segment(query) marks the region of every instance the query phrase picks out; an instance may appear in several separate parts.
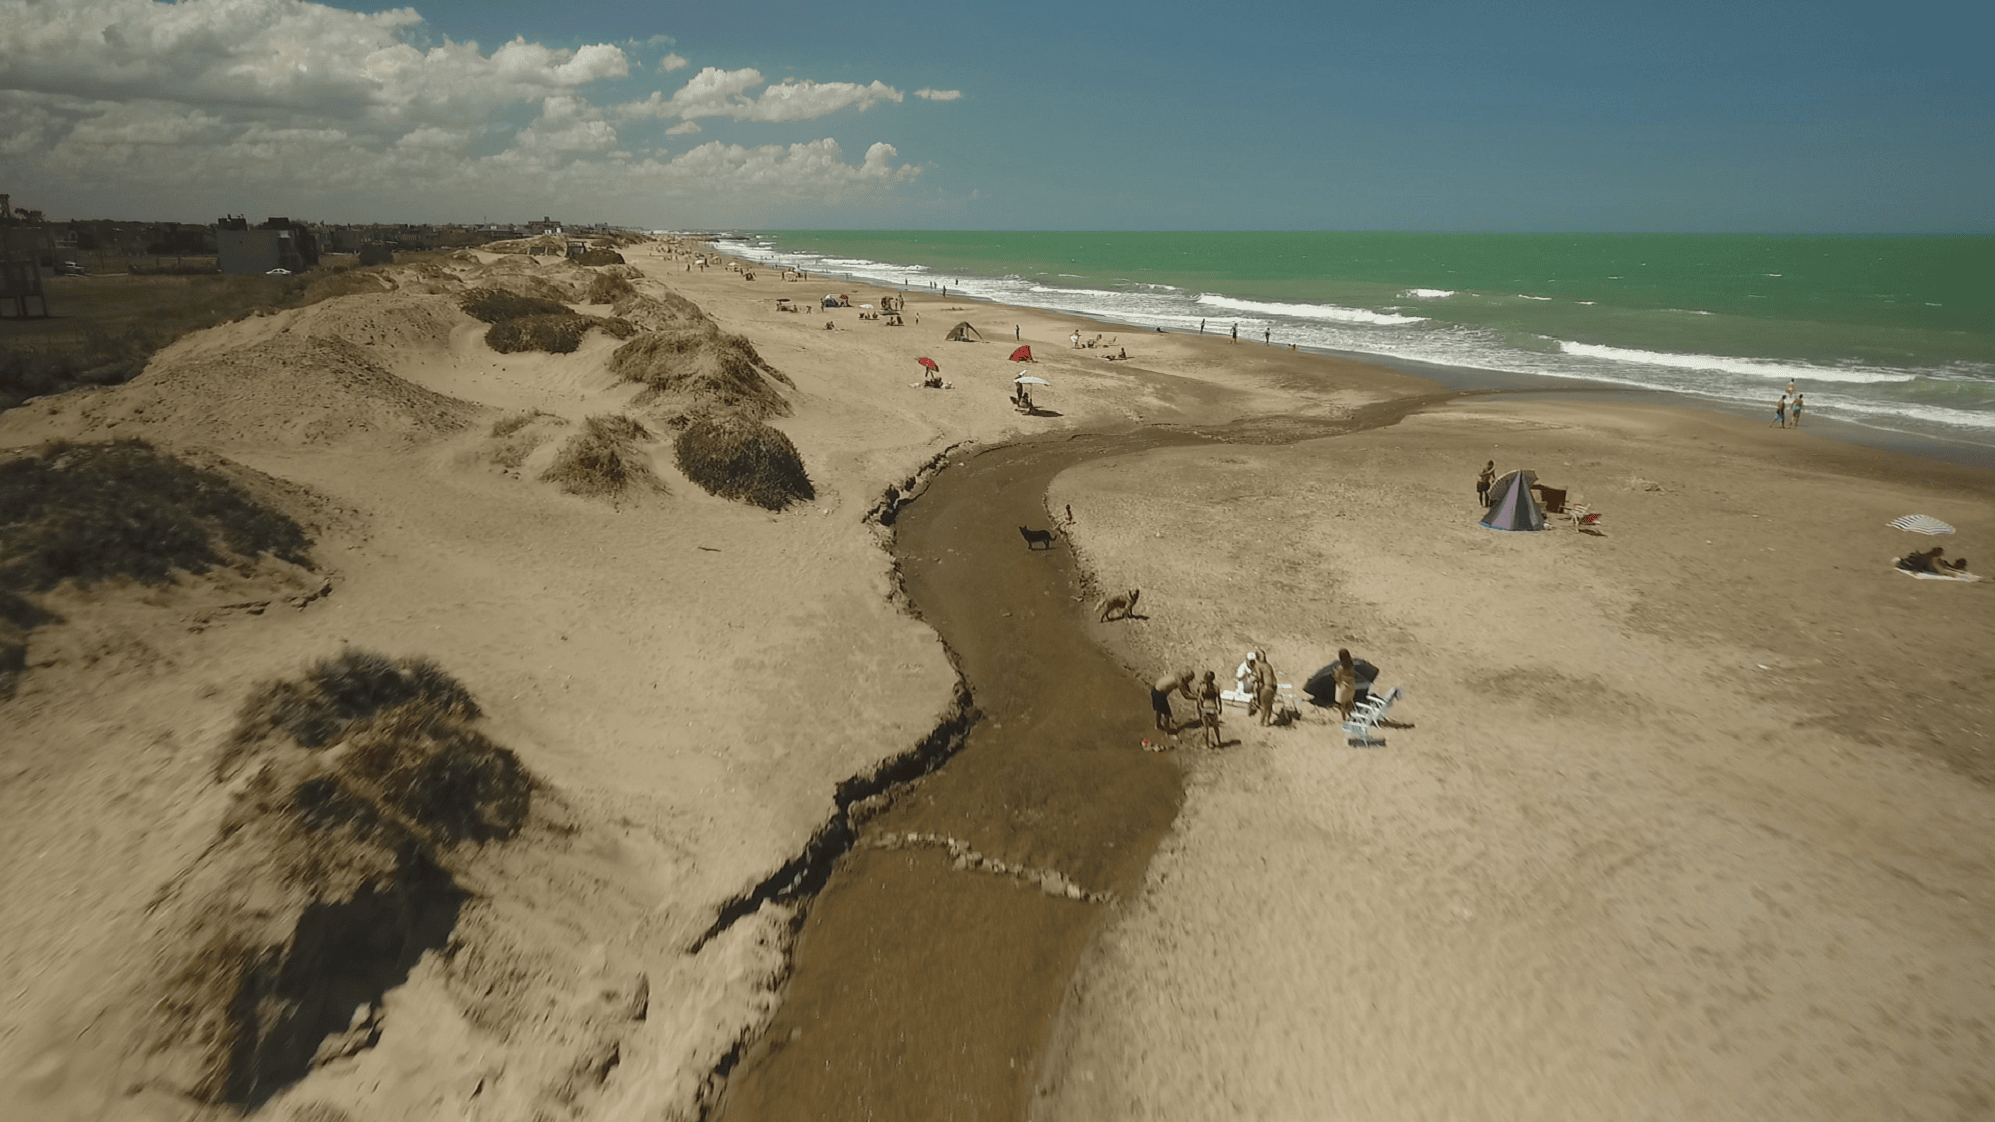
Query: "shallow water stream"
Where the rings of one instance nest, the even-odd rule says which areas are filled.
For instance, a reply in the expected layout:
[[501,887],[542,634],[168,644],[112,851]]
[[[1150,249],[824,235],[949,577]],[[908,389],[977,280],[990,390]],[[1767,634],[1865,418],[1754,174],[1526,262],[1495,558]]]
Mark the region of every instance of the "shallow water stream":
[[1036,1056],[1079,958],[1106,905],[1050,893],[1028,878],[961,867],[949,849],[930,844],[888,849],[873,844],[892,835],[954,838],[1006,866],[1056,870],[1082,890],[1125,897],[1137,888],[1150,855],[1174,819],[1183,792],[1178,761],[1139,747],[1154,732],[1145,685],[1087,637],[1072,554],[1061,540],[1051,549],[1029,549],[1017,527],[1048,525],[1042,499],[1057,472],[1088,459],[1207,439],[1276,443],[1391,423],[1418,405],[1409,399],[1336,423],[1264,419],[1204,432],[1152,429],[1124,435],[1051,439],[964,454],[898,515],[896,550],[909,600],[948,645],[982,715],[959,753],[866,824],[808,913],[781,1008],[735,1069],[714,1117],[734,1122],[774,1119],[1017,1119],[1024,1116]]

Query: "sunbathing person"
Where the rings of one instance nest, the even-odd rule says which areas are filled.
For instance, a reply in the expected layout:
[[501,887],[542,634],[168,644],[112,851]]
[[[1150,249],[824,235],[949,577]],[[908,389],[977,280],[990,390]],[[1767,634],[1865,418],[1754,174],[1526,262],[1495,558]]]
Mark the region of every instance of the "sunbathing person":
[[1934,573],[1943,569],[1951,571],[1951,567],[1942,558],[1943,548],[1935,546],[1929,550],[1913,552],[1898,560],[1897,567],[1912,572]]

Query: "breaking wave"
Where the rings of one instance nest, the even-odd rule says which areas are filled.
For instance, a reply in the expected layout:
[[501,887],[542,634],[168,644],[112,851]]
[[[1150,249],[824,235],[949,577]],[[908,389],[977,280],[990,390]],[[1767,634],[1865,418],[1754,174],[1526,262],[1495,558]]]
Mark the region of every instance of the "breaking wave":
[[1306,320],[1323,320],[1352,324],[1397,325],[1421,323],[1425,317],[1412,316],[1319,304],[1265,302],[1239,299],[1207,293],[1198,297],[1197,304],[1257,316],[1281,316]]

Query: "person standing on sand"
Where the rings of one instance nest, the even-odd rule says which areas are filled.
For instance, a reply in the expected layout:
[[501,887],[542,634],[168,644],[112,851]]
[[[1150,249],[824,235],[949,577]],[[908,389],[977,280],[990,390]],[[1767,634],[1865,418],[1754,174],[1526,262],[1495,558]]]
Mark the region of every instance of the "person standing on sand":
[[1199,328],[1199,334],[1204,335],[1206,324],[1206,320],[1202,319]]
[[1196,704],[1201,724],[1205,731],[1205,746],[1211,750],[1221,746],[1220,720],[1221,704],[1220,694],[1213,671],[1206,670],[1196,693]]
[[1803,395],[1796,394],[1790,408],[1789,427],[1798,427],[1803,408]]
[[1153,682],[1151,698],[1157,728],[1174,736],[1178,730],[1170,710],[1170,696],[1174,691],[1189,699],[1194,699],[1191,687],[1194,677],[1192,670],[1184,670],[1172,675],[1166,675]]
[[1260,725],[1267,726],[1272,723],[1275,713],[1275,702],[1278,686],[1275,673],[1270,662],[1264,656],[1257,663],[1255,686]]
[[1238,333],[1237,322],[1232,325],[1231,332],[1232,341],[1237,344]]
[[1358,682],[1356,669],[1353,658],[1348,649],[1338,649],[1338,661],[1333,672],[1336,689],[1336,704],[1344,720],[1349,721],[1354,709]]
[[1271,330],[1264,330],[1264,345],[1271,345]]
[[1478,477],[1476,488],[1479,503],[1486,508],[1489,504],[1489,491],[1494,481],[1495,476],[1493,459],[1485,465]]
[[1788,403],[1784,393],[1775,408],[1776,420],[1768,427],[1786,427],[1786,415]]

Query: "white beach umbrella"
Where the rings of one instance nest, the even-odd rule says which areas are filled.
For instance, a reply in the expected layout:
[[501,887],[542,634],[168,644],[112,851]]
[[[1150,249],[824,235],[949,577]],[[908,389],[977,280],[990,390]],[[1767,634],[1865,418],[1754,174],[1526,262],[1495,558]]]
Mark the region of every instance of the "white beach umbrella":
[[1050,385],[1050,383],[1044,379],[1030,375],[1020,375],[1014,379],[1015,383],[1041,385]]
[[1955,528],[1949,524],[1934,518],[1920,514],[1912,514],[1890,521],[1888,525],[1902,530],[1931,535],[1955,533]]

